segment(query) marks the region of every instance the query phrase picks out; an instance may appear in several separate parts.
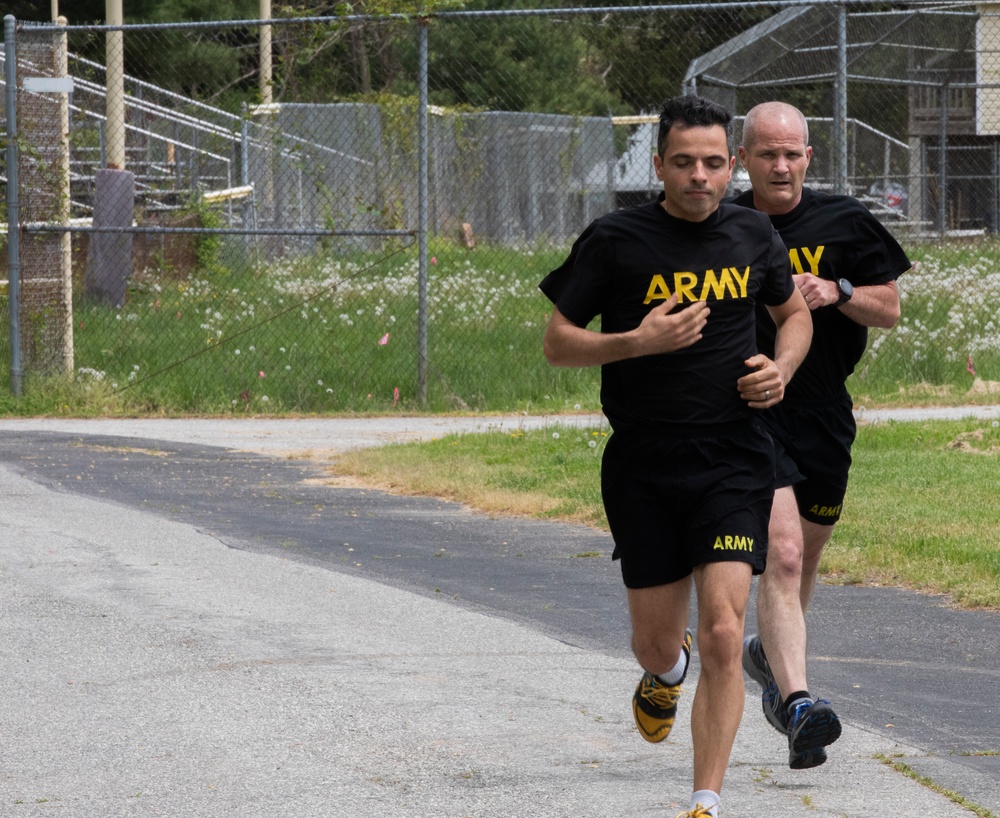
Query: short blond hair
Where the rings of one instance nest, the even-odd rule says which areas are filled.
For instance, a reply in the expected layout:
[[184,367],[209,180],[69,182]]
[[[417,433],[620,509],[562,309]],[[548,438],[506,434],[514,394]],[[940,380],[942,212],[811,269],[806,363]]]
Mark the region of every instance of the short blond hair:
[[809,144],[808,124],[804,115],[798,108],[790,104],[776,101],[770,101],[755,106],[747,113],[744,119],[741,143],[744,148],[751,146],[756,138],[756,133],[763,123],[775,120],[797,120],[801,126],[804,146]]

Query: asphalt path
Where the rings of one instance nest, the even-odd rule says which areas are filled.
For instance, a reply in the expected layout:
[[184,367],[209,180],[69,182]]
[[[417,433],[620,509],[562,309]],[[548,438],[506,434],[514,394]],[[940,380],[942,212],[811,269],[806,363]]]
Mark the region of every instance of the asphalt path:
[[[628,621],[618,571],[611,561],[608,535],[578,526],[484,516],[452,503],[331,485],[322,468],[325,458],[350,447],[567,420],[514,417],[473,420],[432,418],[344,421],[0,421],[0,468],[14,480],[27,481],[55,510],[68,497],[95,504],[100,517],[131,514],[180,526],[246,557],[345,577],[429,601],[437,609],[500,621],[587,657],[589,663],[611,662],[618,673],[636,675],[627,644]],[[897,756],[912,772],[1000,816],[1000,713],[994,692],[1000,682],[1000,614],[955,610],[945,600],[888,588],[819,585],[809,614],[812,691],[831,699],[848,727],[825,768],[787,779],[784,743],[764,723],[750,682],[743,730],[751,752],[737,752],[726,784],[746,768],[754,769],[754,797],[761,799],[762,781],[779,780],[775,792],[796,797],[799,813],[783,802],[773,805],[787,815],[952,815],[953,802],[943,798],[927,806],[928,791],[871,759],[874,754]],[[358,795],[349,807],[327,813],[349,815],[588,815],[587,808],[562,806],[535,812],[525,804],[460,811],[453,805],[384,809]],[[102,814],[214,814],[200,806],[181,808],[175,802],[164,811],[110,811]],[[65,537],[74,537],[71,517],[61,530],[58,510],[44,521]],[[841,769],[854,783],[823,774],[837,768],[839,748],[845,747]],[[6,729],[0,743],[5,756],[17,749]],[[674,814],[671,801],[653,803],[654,814]],[[764,814],[728,806],[726,817]],[[980,417],[1000,417],[997,407],[976,410]],[[867,743],[863,753],[852,752],[852,736]],[[601,422],[599,418],[585,417],[571,421],[587,427]],[[44,807],[23,805],[22,814],[42,814]],[[894,803],[885,811],[876,806],[882,797]],[[17,543],[5,536],[6,556]]]

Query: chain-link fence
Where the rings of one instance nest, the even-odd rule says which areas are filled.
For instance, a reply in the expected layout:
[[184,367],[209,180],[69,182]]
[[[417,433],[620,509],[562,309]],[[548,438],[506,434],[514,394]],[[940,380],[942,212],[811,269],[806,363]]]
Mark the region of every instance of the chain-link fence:
[[[723,3],[590,9],[446,12],[419,18],[400,15],[117,27],[7,22],[5,49],[8,302],[0,347],[15,392],[45,377],[69,375],[84,389],[164,410],[357,411],[407,408],[563,410],[596,398],[597,371],[551,370],[540,353],[549,307],[536,285],[593,217],[656,196],[652,164],[656,109],[665,97],[690,90],[726,104],[740,122],[750,106],[778,97],[806,112],[814,152],[808,180],[813,187],[857,195],[896,233],[920,266],[901,280],[905,317],[894,331],[877,331],[853,390],[871,396],[924,383],[962,389],[1000,379],[1000,281],[996,235],[1000,230],[1000,7],[951,4],[814,4]],[[733,190],[748,183],[738,167]]]

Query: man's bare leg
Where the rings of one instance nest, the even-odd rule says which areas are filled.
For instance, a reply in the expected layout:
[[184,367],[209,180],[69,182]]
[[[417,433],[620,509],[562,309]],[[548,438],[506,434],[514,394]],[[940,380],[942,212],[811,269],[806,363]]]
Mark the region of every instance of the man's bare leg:
[[691,576],[670,584],[640,589],[628,589],[628,600],[632,626],[632,648],[637,661],[643,669],[657,676],[671,669],[678,659],[688,622],[692,581]]
[[691,725],[694,748],[694,789],[721,793],[723,780],[743,712],[745,693],[741,660],[746,607],[748,603],[751,580],[751,565],[738,562],[708,563],[694,570],[699,616],[697,640],[701,671],[692,709]]
[[[841,732],[840,722],[828,702],[816,700],[809,691],[807,679],[807,636],[805,613],[815,585],[820,555],[832,532],[832,526],[819,526],[804,520],[799,515],[793,490],[789,487],[777,490],[773,504],[769,536],[768,564],[758,591],[758,622],[760,638],[777,691],[773,699],[772,688],[749,667],[748,671],[765,686],[764,701],[765,714],[770,722],[781,729],[786,725],[789,738],[789,766],[794,769],[806,769],[823,764],[826,760],[825,746],[837,740]],[[751,659],[759,670],[759,663]]]
[[782,698],[796,691],[807,690],[806,667],[807,634],[801,598],[803,573],[803,537],[801,521],[792,487],[782,487],[775,492],[770,521],[767,566],[759,581],[757,605],[759,636]]
[[804,615],[808,609],[816,583],[818,574],[818,568],[824,547],[829,542],[834,529],[834,525],[820,525],[800,518],[803,538],[803,555],[800,588],[800,603]]

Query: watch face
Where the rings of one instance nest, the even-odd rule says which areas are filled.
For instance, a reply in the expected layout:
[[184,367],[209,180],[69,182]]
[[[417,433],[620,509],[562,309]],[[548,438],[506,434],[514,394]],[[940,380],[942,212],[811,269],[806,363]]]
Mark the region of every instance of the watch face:
[[849,298],[853,295],[853,286],[848,280],[841,278],[838,282],[838,287],[843,295]]

